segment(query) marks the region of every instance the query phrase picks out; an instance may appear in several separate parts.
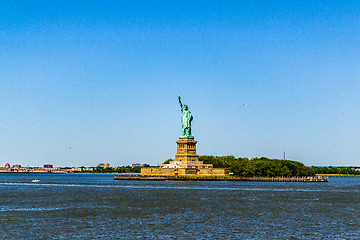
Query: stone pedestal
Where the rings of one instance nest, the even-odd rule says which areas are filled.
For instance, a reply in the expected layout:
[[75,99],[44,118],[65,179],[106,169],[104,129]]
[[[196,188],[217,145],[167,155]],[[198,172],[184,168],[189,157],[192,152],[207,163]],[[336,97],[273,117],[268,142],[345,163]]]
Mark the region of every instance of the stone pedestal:
[[[176,141],[177,145],[177,152],[175,155],[175,159],[168,164],[161,164],[160,167],[165,168],[175,168],[198,169],[213,168],[212,164],[203,164],[203,162],[198,160],[198,156],[196,152],[196,145],[197,141],[195,141],[193,137],[191,138],[180,137],[178,141]],[[193,170],[189,171],[192,172]]]
[[185,162],[193,162],[198,161],[198,156],[196,152],[196,144],[198,142],[193,139],[195,138],[181,138],[180,136],[179,141],[176,141],[177,145],[177,153],[176,153],[174,161]]
[[198,160],[198,156],[196,152],[196,142],[193,137],[185,138],[187,137],[180,137],[178,141],[176,141],[177,145],[177,152],[175,155],[175,159],[168,164],[161,164],[160,167],[154,168],[141,168],[141,174],[144,175],[167,176],[189,176],[193,175],[200,176],[224,176],[228,173],[225,169],[215,168],[214,169],[212,164],[205,164],[201,161]]

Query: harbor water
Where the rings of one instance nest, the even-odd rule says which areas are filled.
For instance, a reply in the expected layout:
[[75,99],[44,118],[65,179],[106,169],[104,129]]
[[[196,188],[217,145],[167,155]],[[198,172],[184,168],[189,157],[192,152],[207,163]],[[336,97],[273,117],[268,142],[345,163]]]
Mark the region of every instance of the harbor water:
[[[137,181],[113,180],[115,175],[107,174],[36,174],[0,173],[0,239],[360,239],[360,177],[330,177],[329,182],[323,183],[289,182],[247,182]],[[36,179],[41,181],[32,182]]]

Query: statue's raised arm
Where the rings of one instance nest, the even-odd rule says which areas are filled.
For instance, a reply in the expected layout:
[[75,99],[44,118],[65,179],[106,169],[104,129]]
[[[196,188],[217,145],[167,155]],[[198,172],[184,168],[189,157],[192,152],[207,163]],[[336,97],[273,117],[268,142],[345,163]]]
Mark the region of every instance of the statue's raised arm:
[[179,95],[178,100],[179,98],[179,103],[181,107],[182,110],[183,106],[181,100],[181,95]]

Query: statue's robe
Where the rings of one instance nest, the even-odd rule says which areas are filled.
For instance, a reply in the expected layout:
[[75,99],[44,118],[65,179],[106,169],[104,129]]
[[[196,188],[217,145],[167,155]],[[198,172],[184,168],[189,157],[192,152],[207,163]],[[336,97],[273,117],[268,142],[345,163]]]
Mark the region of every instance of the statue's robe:
[[182,119],[181,117],[182,123],[182,127],[184,131],[187,128],[191,129],[191,122],[193,118],[193,117],[190,111],[189,110],[185,110],[184,106],[183,108],[182,106]]

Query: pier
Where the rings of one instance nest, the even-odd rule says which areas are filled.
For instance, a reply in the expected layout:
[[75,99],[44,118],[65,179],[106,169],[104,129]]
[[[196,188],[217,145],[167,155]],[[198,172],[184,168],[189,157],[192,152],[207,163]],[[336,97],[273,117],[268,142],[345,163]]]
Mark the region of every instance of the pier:
[[298,177],[212,177],[200,176],[202,177],[196,176],[161,176],[151,175],[129,174],[119,174],[114,177],[114,180],[130,180],[153,181],[245,181],[268,182],[328,182],[328,178],[320,176]]

